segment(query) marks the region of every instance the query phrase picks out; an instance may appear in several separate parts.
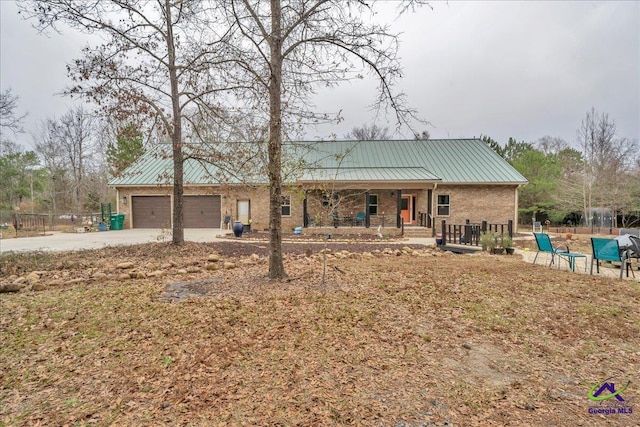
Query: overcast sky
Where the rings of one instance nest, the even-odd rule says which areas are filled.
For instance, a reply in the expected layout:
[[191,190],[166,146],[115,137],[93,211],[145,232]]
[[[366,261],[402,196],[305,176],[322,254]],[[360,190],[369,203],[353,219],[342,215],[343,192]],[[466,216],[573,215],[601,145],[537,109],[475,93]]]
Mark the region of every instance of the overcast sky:
[[[600,112],[606,112],[617,124],[618,136],[640,140],[640,1],[609,1],[461,2],[451,1],[447,3],[432,3],[433,9],[425,8],[392,22],[393,29],[403,34],[400,54],[405,73],[399,87],[406,95],[409,103],[431,126],[427,127],[433,138],[458,138],[488,135],[504,145],[510,136],[530,143],[546,135],[562,138],[572,143],[584,114],[593,107]],[[63,114],[72,101],[56,94],[69,84],[64,66],[80,55],[84,37],[71,31],[48,37],[38,35],[29,22],[21,19],[13,2],[1,0],[0,5],[0,89],[10,88],[19,98],[19,112],[29,112],[25,128],[32,131],[41,120]],[[321,91],[315,99],[320,111],[342,111],[343,123],[309,130],[309,138],[328,137],[332,132],[342,138],[352,127],[374,122],[373,113],[366,108],[374,99],[374,85],[370,80],[342,85],[334,89]],[[24,144],[31,143],[27,134],[16,138]]]

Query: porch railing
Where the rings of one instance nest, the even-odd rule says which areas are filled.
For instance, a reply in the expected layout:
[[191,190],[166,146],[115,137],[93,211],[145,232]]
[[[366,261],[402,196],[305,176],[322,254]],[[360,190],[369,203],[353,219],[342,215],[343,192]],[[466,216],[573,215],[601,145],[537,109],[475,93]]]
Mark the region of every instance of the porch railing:
[[350,214],[345,216],[341,215],[334,215],[330,217],[316,216],[308,215],[304,223],[304,228],[313,227],[376,227],[381,226],[383,227],[396,226],[392,216],[386,215],[371,215],[363,219],[359,219],[355,216]]
[[418,225],[424,227],[430,228],[432,227],[430,214],[427,212],[418,211]]
[[513,221],[509,219],[507,223],[490,223],[486,221],[479,223],[471,223],[470,220],[466,220],[465,224],[447,224],[445,220],[441,220],[441,236],[443,244],[455,244],[480,246],[480,237],[482,232],[492,231],[498,234],[507,234],[513,238]]

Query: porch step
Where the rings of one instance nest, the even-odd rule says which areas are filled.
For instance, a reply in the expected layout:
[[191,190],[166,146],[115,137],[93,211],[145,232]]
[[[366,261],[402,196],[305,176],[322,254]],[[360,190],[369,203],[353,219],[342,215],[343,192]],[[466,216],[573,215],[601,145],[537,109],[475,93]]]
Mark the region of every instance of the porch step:
[[478,246],[465,245],[453,244],[440,245],[440,249],[444,251],[448,251],[459,254],[463,254],[476,253],[482,251],[482,248]]
[[[421,237],[428,238],[433,237],[431,228],[416,226],[404,226],[404,237]],[[397,232],[400,232],[399,228]]]

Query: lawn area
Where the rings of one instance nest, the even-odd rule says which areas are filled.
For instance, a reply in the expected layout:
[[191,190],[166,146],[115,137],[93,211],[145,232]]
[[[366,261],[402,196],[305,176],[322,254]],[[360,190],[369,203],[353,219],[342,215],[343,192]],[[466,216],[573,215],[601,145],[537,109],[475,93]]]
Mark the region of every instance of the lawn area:
[[[328,256],[324,283],[322,245],[304,244],[304,252],[285,255],[289,280],[273,283],[266,279],[267,261],[258,244],[255,254],[234,252],[235,246],[224,243],[210,244],[187,243],[180,249],[166,243],[68,253],[1,254],[3,284],[31,274],[32,284],[19,292],[0,294],[0,426],[62,425],[193,426],[291,425],[318,426],[545,425],[637,425],[640,419],[640,283],[555,270],[523,262],[518,256],[453,255],[434,250],[372,245],[345,251],[336,247]],[[624,399],[589,400],[588,396],[593,386],[607,380]],[[592,414],[614,404],[633,413]]]

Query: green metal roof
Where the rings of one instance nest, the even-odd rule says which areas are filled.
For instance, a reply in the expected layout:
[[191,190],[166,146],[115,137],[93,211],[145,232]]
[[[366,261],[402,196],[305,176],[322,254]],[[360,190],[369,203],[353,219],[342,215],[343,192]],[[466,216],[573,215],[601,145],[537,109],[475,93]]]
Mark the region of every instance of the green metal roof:
[[[487,183],[496,184],[500,183],[523,184],[528,181],[485,143],[478,139],[449,139],[445,140],[398,140],[309,142],[301,156],[310,170],[326,170],[326,176],[331,177],[335,169],[358,169],[362,175],[361,180],[376,179],[369,176],[384,176],[384,172],[376,173],[377,169],[413,172],[413,178],[407,177],[406,180],[440,181],[444,183],[471,184]],[[323,176],[316,171],[315,176]],[[395,180],[390,175],[388,180]],[[297,148],[298,153],[302,148]],[[400,175],[394,176],[401,179]]]
[[[173,173],[172,148],[171,144],[160,144],[150,148],[132,165],[123,171],[121,175],[109,181],[109,185],[114,187],[171,185],[173,180]],[[244,182],[259,183],[267,183],[267,178],[262,174],[248,171],[252,170],[247,165],[246,172],[242,172],[242,167],[231,161],[219,160],[218,164],[192,158],[186,158],[183,165],[183,185],[209,185],[222,183],[237,184]],[[197,149],[197,153],[200,157],[208,146],[202,146]],[[234,157],[228,154],[229,149],[226,145],[223,150],[228,153],[220,157]],[[193,151],[186,147],[184,151],[186,157]],[[243,148],[252,148],[247,144],[243,144]],[[211,150],[223,146],[219,145]],[[245,157],[252,157],[244,153]]]
[[427,181],[441,181],[438,177],[432,174],[424,168],[418,167],[369,167],[365,168],[353,167],[337,167],[335,168],[311,168],[305,169],[297,181],[305,183],[308,182],[325,182],[329,181],[344,182],[379,182],[418,181],[422,182]]
[[[301,183],[334,181],[367,182],[436,182],[462,184],[525,184],[527,180],[480,139],[448,139],[444,140],[404,140],[293,142],[286,144],[283,151],[283,169],[290,168],[292,179],[287,180]],[[170,145],[155,147],[144,154],[140,160],[126,170],[121,176],[110,181],[110,186],[145,186],[170,184],[173,174]],[[184,166],[184,185],[209,185],[223,182],[232,184],[241,182],[264,183],[268,180],[264,173],[254,172],[251,178],[242,179],[230,172],[230,167],[219,167],[188,158]]]
[[426,168],[440,176],[443,182],[450,183],[503,183],[526,184],[528,180],[484,142],[478,139],[457,139],[455,140],[433,140],[417,141],[419,148],[416,154]]

